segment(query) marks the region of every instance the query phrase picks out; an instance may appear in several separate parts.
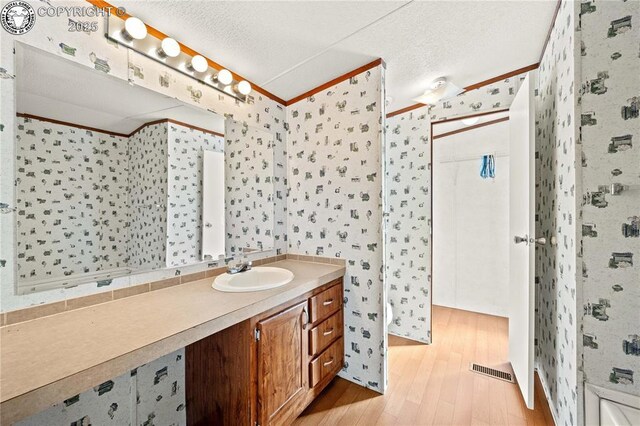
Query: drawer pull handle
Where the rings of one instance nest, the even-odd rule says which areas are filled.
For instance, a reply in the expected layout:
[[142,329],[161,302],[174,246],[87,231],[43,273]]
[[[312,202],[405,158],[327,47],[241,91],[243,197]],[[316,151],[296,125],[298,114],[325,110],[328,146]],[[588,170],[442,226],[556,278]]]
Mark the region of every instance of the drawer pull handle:
[[328,361],[323,363],[323,366],[326,367],[330,365],[331,365],[334,361],[333,357],[332,359]]
[[323,336],[327,336],[332,334],[334,330],[333,328],[327,331],[323,332]]
[[306,307],[305,305],[302,312],[304,316],[304,321],[302,325],[302,328],[305,329],[310,323],[310,317]]
[[327,306],[332,304],[334,300],[333,299],[329,299],[329,300],[323,302],[323,306]]

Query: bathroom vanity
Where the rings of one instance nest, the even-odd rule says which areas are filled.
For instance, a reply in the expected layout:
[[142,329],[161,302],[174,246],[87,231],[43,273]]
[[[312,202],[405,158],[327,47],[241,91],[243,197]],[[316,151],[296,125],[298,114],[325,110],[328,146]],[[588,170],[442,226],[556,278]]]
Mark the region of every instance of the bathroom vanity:
[[38,412],[112,378],[178,349],[186,347],[186,368],[187,418],[189,424],[284,424],[295,418],[339,371],[343,363],[342,281],[345,271],[344,264],[305,262],[288,259],[270,264],[294,272],[293,281],[281,287],[263,291],[236,293],[219,292],[211,288],[214,276],[141,294],[1,327],[0,423],[9,424]]
[[282,304],[188,346],[186,350],[186,377],[187,421],[189,425],[270,425],[291,423],[337,374],[343,366],[344,344],[343,340],[342,277]]
[[[10,183],[1,204],[13,236],[3,259],[3,305],[10,308],[0,313],[0,424],[10,424],[35,414],[48,420],[45,410],[56,404],[74,404],[95,386],[99,397],[125,374],[137,384],[143,382],[134,370],[175,352],[188,379],[183,385],[183,369],[175,369],[180,402],[171,406],[146,383],[144,389],[128,387],[129,398],[121,397],[119,416],[132,404],[131,424],[137,423],[137,392],[152,399],[180,420],[156,418],[156,423],[184,423],[184,414],[190,424],[280,424],[292,421],[343,367],[342,277],[345,272],[344,260],[277,254],[287,244],[283,229],[276,229],[276,211],[286,204],[278,192],[285,190],[285,170],[276,171],[276,147],[285,146],[275,126],[259,117],[254,121],[236,105],[229,110],[207,96],[190,81],[161,75],[161,91],[152,82],[150,66],[132,78],[116,78],[103,68],[88,66],[46,49],[16,41],[14,46],[15,78],[14,102],[3,111],[12,144],[2,180]],[[230,262],[245,262],[249,257],[268,267],[237,274],[214,290],[212,284]],[[125,419],[111,416],[119,404],[104,397],[95,411],[121,425]],[[81,424],[105,422],[82,413]],[[86,398],[71,410],[94,404]]]

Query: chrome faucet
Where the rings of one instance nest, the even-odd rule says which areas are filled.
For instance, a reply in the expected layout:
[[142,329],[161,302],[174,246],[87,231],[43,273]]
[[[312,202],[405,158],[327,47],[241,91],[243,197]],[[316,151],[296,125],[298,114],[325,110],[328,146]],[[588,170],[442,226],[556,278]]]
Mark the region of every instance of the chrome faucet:
[[234,265],[227,265],[227,273],[230,274],[234,274],[243,272],[251,270],[252,266],[252,262],[251,261],[247,261],[245,262],[241,262]]

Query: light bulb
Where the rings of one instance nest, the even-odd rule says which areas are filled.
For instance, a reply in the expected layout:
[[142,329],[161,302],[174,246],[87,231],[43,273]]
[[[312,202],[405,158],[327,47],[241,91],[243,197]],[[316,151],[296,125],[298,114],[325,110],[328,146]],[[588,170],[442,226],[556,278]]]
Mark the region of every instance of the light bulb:
[[190,65],[189,67],[193,70],[194,70],[198,72],[204,72],[208,69],[208,65],[207,61],[204,57],[200,55],[195,55],[191,60]]
[[477,117],[472,117],[463,119],[461,120],[464,125],[469,126],[476,124],[479,120],[479,117],[475,116]]
[[140,40],[144,39],[147,34],[147,28],[143,21],[138,18],[134,17],[130,17],[126,19],[125,24],[124,30],[122,32],[123,37],[128,41],[132,41],[133,39]]
[[161,47],[157,51],[158,55],[163,58],[170,57],[177,57],[180,53],[180,47],[177,41],[169,37],[163,39],[161,43]]
[[214,81],[218,82],[221,84],[226,86],[232,83],[233,79],[231,72],[225,69],[221,69],[214,77]]
[[248,95],[251,91],[251,84],[245,80],[241,80],[235,87],[236,91],[243,95]]

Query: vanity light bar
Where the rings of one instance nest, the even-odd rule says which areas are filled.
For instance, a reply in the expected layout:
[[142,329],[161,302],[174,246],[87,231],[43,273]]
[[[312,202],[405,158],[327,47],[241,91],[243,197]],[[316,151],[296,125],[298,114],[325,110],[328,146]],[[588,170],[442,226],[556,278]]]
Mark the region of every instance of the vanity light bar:
[[108,39],[165,65],[181,73],[201,82],[245,103],[253,87],[247,80],[235,81],[231,72],[225,69],[218,70],[210,66],[208,60],[201,55],[192,56],[182,51],[178,42],[170,37],[160,39],[149,33],[143,21],[135,17],[130,17],[124,20],[114,15],[106,16],[106,31],[105,35]]

